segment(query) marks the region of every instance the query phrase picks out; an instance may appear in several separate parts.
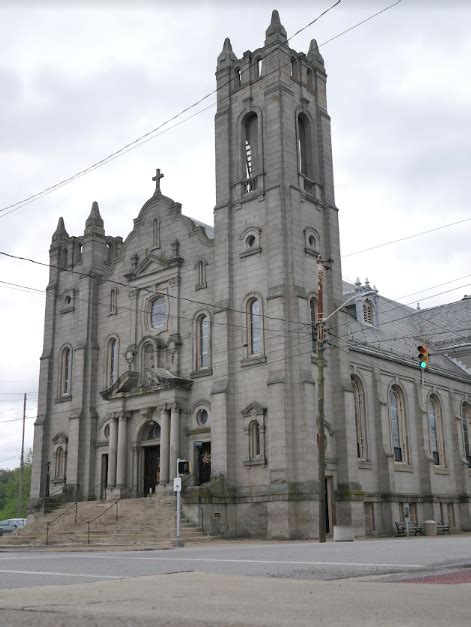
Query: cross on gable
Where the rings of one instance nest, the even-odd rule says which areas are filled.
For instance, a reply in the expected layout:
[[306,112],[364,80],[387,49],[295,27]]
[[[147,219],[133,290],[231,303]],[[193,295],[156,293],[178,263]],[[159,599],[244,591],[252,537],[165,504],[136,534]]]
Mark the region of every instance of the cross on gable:
[[153,178],[152,176],[152,181],[155,181],[156,185],[156,192],[160,192],[160,179],[164,177],[164,174],[160,172],[162,171],[160,169],[156,169],[156,174]]

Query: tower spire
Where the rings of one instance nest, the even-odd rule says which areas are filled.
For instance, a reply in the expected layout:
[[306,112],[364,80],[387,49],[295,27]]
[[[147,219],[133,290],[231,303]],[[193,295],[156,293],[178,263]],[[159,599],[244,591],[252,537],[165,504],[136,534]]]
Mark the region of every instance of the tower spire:
[[98,202],[94,201],[91,208],[90,214],[86,221],[85,230],[85,234],[94,233],[104,234],[104,223],[99,211]]
[[224,41],[223,47],[221,52],[218,58],[218,69],[222,65],[228,65],[237,60],[237,58],[233,51],[230,39],[229,37],[226,37]]
[[69,237],[67,231],[66,231],[64,222],[63,217],[59,217],[58,224],[56,229],[54,233],[53,232],[52,240],[53,242],[66,239]]
[[307,58],[310,63],[315,64],[317,63],[323,66],[324,64],[324,60],[321,54],[320,54],[318,45],[316,39],[312,39],[310,43],[309,52],[308,50]]
[[277,42],[282,43],[287,43],[287,33],[281,22],[278,11],[277,10],[273,10],[271,18],[271,22],[266,32],[265,45],[273,44]]

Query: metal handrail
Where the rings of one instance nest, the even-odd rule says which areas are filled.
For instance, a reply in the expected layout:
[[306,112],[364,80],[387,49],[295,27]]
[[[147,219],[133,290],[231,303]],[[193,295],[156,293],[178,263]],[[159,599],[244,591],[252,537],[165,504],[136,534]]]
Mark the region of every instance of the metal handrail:
[[[101,479],[93,488],[93,492],[96,494],[96,492],[97,488],[101,487],[102,481],[101,483]],[[89,492],[83,496],[81,500],[83,501],[87,500],[88,502],[88,497],[90,496],[90,492]]]
[[45,507],[47,498],[48,499],[53,497],[57,495],[57,494],[64,493],[64,486],[63,486],[51,494],[47,496],[42,497],[43,503],[43,515],[44,517],[46,516]]
[[116,506],[116,522],[118,519],[118,504],[120,499],[119,499],[114,503],[112,504],[97,516],[97,517],[90,521],[86,521],[87,527],[87,544],[90,544],[90,538],[89,534],[90,530],[90,524],[94,522],[110,509],[115,506]]
[[[86,521],[87,527],[87,544],[90,544],[90,538],[89,534],[90,528],[90,524],[94,522],[102,516],[113,507],[116,506],[116,516],[115,520],[117,521],[119,516],[118,515],[119,502],[123,499],[121,497],[118,499],[108,507],[104,510],[97,516],[93,519],[89,521]],[[137,488],[137,484],[131,488],[131,491],[133,491]]]
[[51,521],[46,522],[46,545],[48,545],[49,533],[49,526],[53,524],[60,518],[70,510],[74,507],[75,507],[75,517],[74,524],[76,524],[77,520],[77,506],[78,504],[76,500],[74,503],[73,503],[66,509],[62,512],[55,518]]
[[181,477],[182,481],[182,485],[187,482],[191,478],[196,476],[195,473],[191,473],[184,477]]

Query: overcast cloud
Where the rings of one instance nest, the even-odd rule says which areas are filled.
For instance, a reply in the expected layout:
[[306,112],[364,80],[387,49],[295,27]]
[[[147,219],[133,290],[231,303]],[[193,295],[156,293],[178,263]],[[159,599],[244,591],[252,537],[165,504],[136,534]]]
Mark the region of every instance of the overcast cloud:
[[[71,2],[19,2],[3,3],[0,12],[0,87],[0,207],[14,203],[78,171],[153,128],[215,88],[214,70],[224,38],[229,35],[237,56],[262,45],[273,7],[278,9],[289,36],[334,2],[281,1],[238,2],[235,9],[222,2],[136,2]],[[467,200],[470,162],[471,83],[469,79],[471,12],[467,2],[403,1],[399,6],[321,48],[328,74],[328,101],[332,123],[336,194],[340,215],[342,250],[345,254],[471,216]],[[93,199],[99,202],[107,233],[126,237],[141,206],[152,193],[155,167],[163,168],[163,192],[183,204],[184,213],[211,224],[214,201],[214,106],[126,155],[0,220],[0,250],[48,262],[49,241],[61,214],[69,234],[81,235]],[[470,278],[443,288],[432,287],[470,273],[469,250],[471,223],[467,223],[371,252],[345,257],[342,263],[345,279],[369,278],[386,297],[397,298],[430,287],[430,291],[403,299],[411,303],[458,285],[458,290],[422,301],[422,307],[460,299],[466,292],[471,293]],[[44,296],[0,286],[1,309],[0,414],[0,468],[18,465],[23,391],[29,392],[28,416],[35,416],[39,359],[42,349]],[[388,0],[346,1],[290,42],[293,48],[307,52],[311,37],[323,42],[388,4]],[[0,257],[0,279],[41,289],[47,285],[48,270]],[[27,420],[27,445],[32,445],[33,419]],[[199,108],[215,103],[212,95]]]

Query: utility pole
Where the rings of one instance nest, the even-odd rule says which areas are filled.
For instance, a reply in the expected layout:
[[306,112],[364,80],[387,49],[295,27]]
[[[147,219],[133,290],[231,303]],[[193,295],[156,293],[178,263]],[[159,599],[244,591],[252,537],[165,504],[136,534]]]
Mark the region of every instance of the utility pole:
[[319,543],[326,543],[326,513],[325,490],[325,433],[324,410],[324,364],[325,334],[323,304],[323,268],[321,265],[322,261],[319,259],[318,275],[317,316],[317,356],[318,378],[318,431],[317,436],[318,458],[319,507],[318,516],[318,527]]
[[25,392],[24,396],[23,411],[22,436],[21,454],[20,461],[20,473],[19,490],[17,508],[17,516],[19,519],[22,505],[23,485],[24,461],[24,447],[25,431],[26,409],[27,395]]
[[[323,288],[324,274],[324,269],[329,270],[332,262],[332,259],[325,261],[319,258],[318,263],[317,315],[316,319],[317,341],[316,347],[317,351],[318,381],[318,432],[317,436],[318,460],[319,502],[319,509],[318,513],[319,521],[319,543],[326,543],[326,501],[325,478],[325,446],[326,442],[325,427],[325,413],[324,390],[325,374],[324,376],[325,363],[324,359],[325,345],[325,326],[326,322],[348,303],[356,298],[356,295],[352,296],[333,311],[329,315],[325,316],[324,311],[324,292]],[[373,289],[363,293],[362,296],[367,296],[376,293]]]

